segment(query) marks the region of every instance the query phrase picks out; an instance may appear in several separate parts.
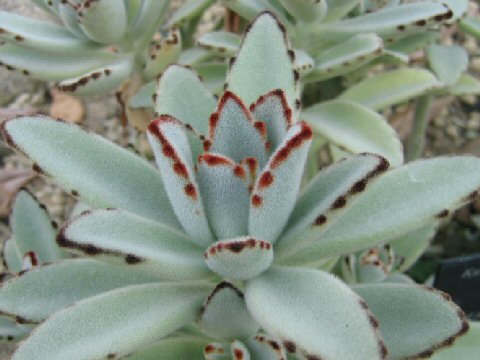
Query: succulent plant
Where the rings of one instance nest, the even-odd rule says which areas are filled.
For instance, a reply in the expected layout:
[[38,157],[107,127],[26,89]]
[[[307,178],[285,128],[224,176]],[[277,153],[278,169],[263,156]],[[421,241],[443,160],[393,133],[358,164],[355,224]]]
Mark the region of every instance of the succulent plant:
[[40,116],[14,118],[1,124],[2,134],[13,148],[30,158],[41,171],[94,208],[63,224],[56,241],[63,248],[83,256],[35,268],[3,283],[0,289],[0,313],[38,326],[17,348],[11,359],[224,359],[403,359],[426,358],[467,332],[469,326],[462,311],[442,292],[416,284],[377,283],[348,285],[326,271],[339,256],[385,244],[431,223],[477,195],[480,184],[480,160],[473,157],[448,157],[417,161],[389,170],[389,162],[379,155],[367,153],[350,156],[322,170],[299,192],[313,132],[308,123],[299,120],[295,104],[298,95],[290,49],[283,26],[271,12],[259,15],[247,31],[238,54],[229,71],[227,90],[217,102],[193,71],[174,64],[167,69],[158,85],[157,110],[161,115],[150,123],[147,134],[160,172],[156,171],[146,160],[98,136],[76,126]]
[[[156,77],[167,65],[178,61],[182,51],[182,35],[188,40],[205,8],[212,4],[214,0],[188,1],[165,21],[171,1],[167,0],[67,0],[57,1],[36,0],[35,3],[50,13],[61,25],[29,18],[0,10],[0,64],[11,70],[17,70],[36,79],[57,81],[59,89],[81,96],[99,95],[118,89],[121,103],[127,104],[131,97],[143,83]],[[135,121],[133,111],[130,117],[136,126],[142,127],[141,121]],[[186,54],[185,64],[190,64],[191,56]],[[161,26],[163,36],[158,32]]]

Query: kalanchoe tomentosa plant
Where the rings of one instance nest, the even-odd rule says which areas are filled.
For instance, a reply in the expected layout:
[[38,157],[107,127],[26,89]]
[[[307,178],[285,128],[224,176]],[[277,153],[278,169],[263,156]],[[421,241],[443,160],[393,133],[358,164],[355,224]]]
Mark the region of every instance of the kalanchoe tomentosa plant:
[[42,323],[17,348],[12,359],[212,359],[411,359],[428,357],[437,349],[451,344],[469,329],[463,313],[447,295],[427,287],[410,284],[380,283],[349,286],[322,269],[332,258],[386,243],[443,215],[474,196],[480,185],[480,160],[472,157],[441,158],[419,161],[389,170],[388,161],[378,155],[365,153],[347,158],[323,170],[298,194],[312,133],[309,125],[299,120],[293,106],[298,93],[285,31],[272,13],[264,13],[249,27],[236,60],[229,69],[228,88],[217,104],[192,71],[173,65],[166,73],[177,73],[177,81],[169,89],[161,86],[169,77],[160,79],[163,101],[156,106],[161,115],[149,125],[148,134],[160,173],[144,160],[98,136],[68,124],[41,117],[20,117],[2,123],[2,132],[10,145],[33,160],[42,171],[97,210],[87,211],[63,225],[56,240],[64,248],[89,257],[61,261],[29,271],[4,283],[0,289],[0,312],[28,324]]

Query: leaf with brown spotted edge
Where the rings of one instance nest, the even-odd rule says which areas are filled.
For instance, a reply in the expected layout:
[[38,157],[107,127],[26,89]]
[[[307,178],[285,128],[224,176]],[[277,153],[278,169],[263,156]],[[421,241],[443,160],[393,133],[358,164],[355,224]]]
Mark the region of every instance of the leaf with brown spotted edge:
[[455,342],[456,338],[466,333],[469,326],[464,313],[458,306],[454,304],[449,295],[425,286],[400,284],[371,284],[367,285],[356,285],[352,287],[366,302],[377,319],[380,326],[380,331],[385,341],[389,354],[388,359],[396,360],[407,359],[428,358],[437,350],[443,347],[450,346]]
[[212,242],[213,238],[204,208],[202,199],[196,179],[193,171],[194,165],[188,139],[183,129],[183,125],[179,121],[172,117],[167,115],[163,115],[151,122],[148,128],[147,135],[154,152],[157,164],[161,172],[164,183],[167,190],[167,194],[177,217],[186,232],[194,242],[203,246],[208,245]]

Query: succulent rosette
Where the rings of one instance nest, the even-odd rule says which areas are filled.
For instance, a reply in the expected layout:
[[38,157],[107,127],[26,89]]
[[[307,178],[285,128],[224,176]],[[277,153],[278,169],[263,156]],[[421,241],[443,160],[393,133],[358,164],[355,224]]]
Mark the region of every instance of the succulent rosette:
[[355,154],[324,169],[302,189],[303,173],[313,133],[308,123],[298,120],[298,81],[285,30],[272,13],[262,13],[247,30],[237,57],[231,60],[225,92],[218,102],[190,69],[175,65],[168,67],[157,85],[156,108],[159,115],[148,127],[148,136],[159,170],[140,157],[74,125],[39,117],[14,118],[2,124],[2,132],[10,145],[33,160],[36,168],[93,207],[63,225],[56,238],[59,246],[85,257],[59,261],[24,273],[5,282],[0,289],[0,312],[25,324],[40,324],[17,348],[12,359],[257,359],[409,359],[429,357],[439,347],[450,345],[469,328],[463,312],[441,291],[409,283],[378,283],[347,285],[329,272],[338,257],[387,243],[437,220],[477,194],[480,183],[480,160],[472,157],[439,158],[419,161],[389,170],[389,162],[377,154]]

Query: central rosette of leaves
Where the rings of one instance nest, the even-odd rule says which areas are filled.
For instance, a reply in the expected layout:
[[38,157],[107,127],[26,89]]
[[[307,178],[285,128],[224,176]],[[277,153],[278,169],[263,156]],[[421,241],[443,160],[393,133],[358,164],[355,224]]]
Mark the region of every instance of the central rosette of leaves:
[[255,276],[267,269],[273,261],[273,245],[283,230],[289,218],[299,191],[303,171],[312,137],[312,129],[304,122],[294,123],[291,109],[283,91],[278,89],[261,96],[247,108],[239,97],[227,90],[220,100],[217,109],[209,118],[208,137],[201,136],[188,124],[184,124],[170,115],[161,115],[149,125],[148,134],[173,209],[183,228],[193,241],[206,249],[204,255],[206,263],[211,270],[224,277],[244,280]]

